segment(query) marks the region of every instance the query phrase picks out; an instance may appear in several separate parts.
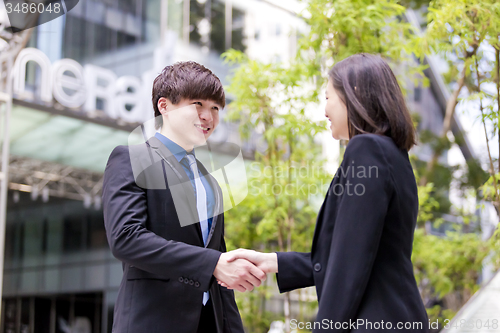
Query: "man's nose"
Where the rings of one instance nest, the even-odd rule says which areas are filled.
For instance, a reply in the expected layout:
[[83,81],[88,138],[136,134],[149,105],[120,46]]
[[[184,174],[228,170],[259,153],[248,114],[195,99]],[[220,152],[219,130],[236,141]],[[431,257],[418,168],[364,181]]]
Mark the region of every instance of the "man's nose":
[[200,119],[204,120],[205,121],[213,121],[212,112],[211,114],[210,110],[203,108],[200,113],[199,115]]

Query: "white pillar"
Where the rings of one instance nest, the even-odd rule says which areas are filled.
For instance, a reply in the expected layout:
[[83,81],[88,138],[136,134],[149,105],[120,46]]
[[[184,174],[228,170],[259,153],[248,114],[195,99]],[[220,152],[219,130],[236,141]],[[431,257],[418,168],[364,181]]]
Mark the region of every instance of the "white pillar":
[[[12,81],[11,76],[13,59],[9,57],[4,61],[7,63],[6,78],[6,91],[0,92],[0,121],[2,121],[3,130],[2,141],[2,158],[0,174],[0,300],[3,295],[3,284],[4,262],[5,237],[7,200],[8,190],[8,176],[10,139],[9,126],[10,115],[12,106]],[[1,318],[2,308],[2,303],[0,302],[0,322],[4,319]]]

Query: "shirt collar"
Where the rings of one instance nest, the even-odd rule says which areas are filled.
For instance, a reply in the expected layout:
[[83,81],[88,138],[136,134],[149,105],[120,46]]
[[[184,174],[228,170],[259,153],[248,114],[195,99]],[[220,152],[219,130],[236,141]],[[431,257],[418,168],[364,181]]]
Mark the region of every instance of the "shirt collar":
[[[160,133],[156,131],[155,136],[157,138],[170,150],[180,164],[181,160],[188,154],[185,149],[180,146]],[[189,153],[195,156],[195,152],[194,149]]]

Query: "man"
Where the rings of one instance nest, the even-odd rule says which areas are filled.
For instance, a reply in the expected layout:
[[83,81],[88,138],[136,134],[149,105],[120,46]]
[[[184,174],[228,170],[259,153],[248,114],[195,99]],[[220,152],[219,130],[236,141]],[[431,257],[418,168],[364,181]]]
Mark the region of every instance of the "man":
[[113,333],[147,333],[244,332],[232,291],[218,285],[216,279],[239,291],[251,290],[265,278],[265,273],[247,261],[241,259],[228,263],[224,238],[224,221],[221,190],[216,181],[196,158],[194,147],[203,145],[219,123],[219,111],[225,106],[225,95],[220,81],[210,70],[194,62],[182,62],[166,67],[154,81],[152,97],[156,128],[162,130],[143,144],[135,146],[117,146],[111,154],[105,170],[103,188],[103,208],[107,237],[113,255],[122,261],[124,272],[115,307]]

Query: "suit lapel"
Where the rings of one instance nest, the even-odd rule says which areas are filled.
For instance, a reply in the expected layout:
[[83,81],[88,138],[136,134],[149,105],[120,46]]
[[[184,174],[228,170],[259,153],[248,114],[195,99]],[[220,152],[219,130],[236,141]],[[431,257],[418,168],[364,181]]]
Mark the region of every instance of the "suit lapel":
[[[319,235],[321,231],[322,224],[325,218],[324,214],[326,203],[331,204],[329,201],[333,200],[332,195],[332,186],[340,182],[342,175],[343,166],[345,159],[343,159],[338,168],[333,178],[326,194],[325,199],[319,211],[317,221],[313,238],[312,249],[312,253],[314,253],[315,248]],[[337,204],[337,200],[334,200],[335,204]],[[330,222],[335,224],[335,221]]]
[[221,190],[217,182],[213,176],[208,172],[202,163],[198,163],[198,166],[201,172],[205,177],[208,181],[212,188],[215,196],[215,200],[214,215],[212,221],[211,230],[210,228],[208,239],[207,237],[207,242],[206,247],[209,244],[215,229],[220,214],[223,214],[223,199]]
[[[199,221],[199,218],[196,206],[196,200],[194,191],[190,180],[181,164],[177,160],[173,154],[170,151],[160,140],[153,136],[148,141],[150,146],[153,150],[165,163],[166,168],[168,168],[167,172],[171,177],[175,177],[174,182],[173,181],[175,187],[180,186],[182,190],[178,191],[174,191],[178,194],[183,193],[179,199],[180,200],[184,200],[188,204],[190,215],[192,221]],[[194,223],[195,228],[203,245],[203,241],[200,223]],[[169,184],[169,187],[172,193],[172,184]],[[183,216],[179,216],[179,220],[185,217]],[[186,226],[190,228],[190,225]],[[182,213],[177,215],[182,215]]]
[[317,239],[319,236],[323,220],[324,207],[327,200],[326,197],[322,205],[318,214],[315,230],[313,238],[311,253],[314,254],[317,241]]

